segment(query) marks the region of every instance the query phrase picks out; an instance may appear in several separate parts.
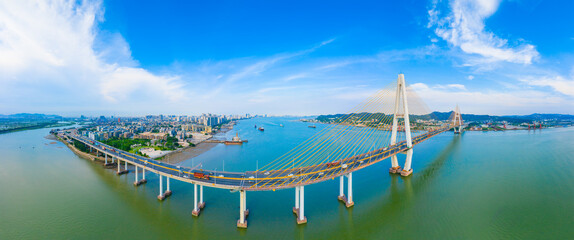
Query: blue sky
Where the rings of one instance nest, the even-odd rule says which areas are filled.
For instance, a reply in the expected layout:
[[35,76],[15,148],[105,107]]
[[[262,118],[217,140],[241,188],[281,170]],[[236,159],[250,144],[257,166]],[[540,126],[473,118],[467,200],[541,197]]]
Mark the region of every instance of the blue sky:
[[287,114],[301,115],[346,112],[371,94],[395,80],[398,73],[404,73],[407,82],[432,110],[449,111],[458,103],[465,113],[487,114],[574,113],[574,1],[511,0],[387,1],[314,1],[292,1],[281,3],[274,1],[79,1],[0,1],[0,107],[0,113],[36,112],[68,115],[119,115],[224,113]]

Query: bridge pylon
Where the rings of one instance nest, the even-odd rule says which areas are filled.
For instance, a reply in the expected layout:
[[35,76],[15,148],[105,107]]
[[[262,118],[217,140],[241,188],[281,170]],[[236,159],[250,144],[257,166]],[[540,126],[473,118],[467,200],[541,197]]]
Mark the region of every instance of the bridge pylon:
[[[398,122],[399,118],[402,118],[403,120],[406,142],[407,147],[405,164],[403,170],[398,163],[396,155],[391,157],[392,166],[389,170],[390,173],[399,173],[403,176],[407,176],[411,175],[413,171],[411,167],[413,150],[412,147],[412,139],[411,135],[410,126],[409,114],[406,90],[406,84],[404,78],[404,74],[399,74],[398,77],[393,120],[391,139],[391,145],[396,144],[397,140],[397,132],[399,123]],[[402,110],[402,113],[399,112]]]
[[463,123],[462,118],[460,111],[459,106],[457,105],[454,112],[453,121],[453,129],[455,134],[460,134],[462,131],[462,127]]

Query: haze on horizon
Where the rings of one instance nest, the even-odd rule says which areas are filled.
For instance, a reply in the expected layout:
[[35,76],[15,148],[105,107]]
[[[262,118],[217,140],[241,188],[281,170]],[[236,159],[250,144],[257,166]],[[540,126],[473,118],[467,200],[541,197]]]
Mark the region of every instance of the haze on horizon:
[[24,112],[58,114],[65,116],[91,115],[139,116],[149,114],[166,114],[189,115],[204,113],[240,114],[309,115],[346,112],[367,97],[395,80],[398,73],[404,73],[407,82],[433,111],[451,111],[457,103],[464,113],[503,115],[542,113],[574,114],[574,31],[574,18],[570,17],[574,1],[500,0],[401,1],[389,3],[376,1],[346,2],[322,2],[292,1],[288,3],[223,1],[217,2],[142,1],[137,3],[122,1],[23,0],[19,1],[0,0],[0,115]]

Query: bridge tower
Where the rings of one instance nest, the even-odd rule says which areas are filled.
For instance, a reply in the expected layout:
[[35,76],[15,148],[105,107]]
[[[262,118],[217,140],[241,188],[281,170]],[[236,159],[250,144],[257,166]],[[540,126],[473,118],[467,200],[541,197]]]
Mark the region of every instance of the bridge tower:
[[[404,127],[406,142],[407,147],[405,164],[403,169],[401,171],[401,167],[398,163],[397,155],[391,157],[392,166],[389,171],[391,173],[399,173],[403,176],[407,176],[411,175],[413,171],[411,167],[412,157],[413,152],[412,145],[412,140],[411,136],[409,115],[407,98],[406,89],[406,84],[404,78],[404,74],[399,74],[397,81],[397,86],[395,103],[393,121],[391,139],[391,145],[396,144],[397,140],[398,121],[401,117],[404,121]],[[400,112],[402,109],[402,115]]]
[[455,134],[460,134],[462,131],[462,117],[460,111],[459,106],[457,105],[454,112],[453,121],[453,129]]

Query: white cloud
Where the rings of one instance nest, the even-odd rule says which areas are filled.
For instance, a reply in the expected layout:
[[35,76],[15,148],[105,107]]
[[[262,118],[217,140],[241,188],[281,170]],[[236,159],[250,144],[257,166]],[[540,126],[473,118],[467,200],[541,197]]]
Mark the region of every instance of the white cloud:
[[[574,102],[566,98],[546,92],[531,90],[521,90],[507,91],[503,90],[497,91],[493,90],[479,91],[471,91],[464,89],[446,89],[439,86],[432,86],[422,83],[416,83],[409,86],[422,98],[422,101],[431,106],[433,110],[444,111],[450,111],[458,104],[463,112],[477,114],[498,114],[502,115],[517,114],[529,114],[533,112],[544,112],[549,113],[562,112],[566,109],[574,107]],[[468,112],[470,108],[472,112]]]
[[306,73],[298,73],[300,74],[296,74],[290,75],[284,78],[284,82],[285,80],[286,82],[294,80],[303,78],[308,77],[308,74]]
[[475,77],[472,75],[470,75],[466,78],[469,80],[473,80]]
[[449,84],[445,85],[437,85],[434,87],[440,89],[453,90],[458,90],[465,91],[467,90],[465,86],[461,84]]
[[429,85],[422,83],[416,83],[408,86],[415,91],[433,89],[438,89],[446,91],[446,90],[455,91],[467,91],[467,89],[464,85],[460,84],[448,84],[444,85],[438,84],[431,87]]
[[[84,102],[84,106],[78,106],[74,111],[92,108],[106,109],[110,110],[140,103],[156,109],[164,103],[181,100],[186,95],[177,77],[156,75],[142,68],[137,68],[138,63],[132,59],[129,45],[120,34],[100,32],[98,27],[103,15],[102,3],[97,1],[52,0],[44,1],[21,0],[17,1],[0,1],[0,82],[5,87],[0,90],[0,102],[19,102],[20,105],[0,105],[1,112],[37,111],[43,112],[47,109],[54,111],[70,111],[73,102]],[[135,102],[133,98],[126,97],[135,91],[146,93]],[[20,109],[25,105],[29,109]],[[105,103],[117,103],[111,105]]]
[[502,61],[514,63],[530,64],[540,56],[534,45],[523,43],[513,44],[509,44],[508,40],[499,37],[485,29],[485,20],[497,11],[501,0],[450,0],[450,13],[444,15],[439,8],[438,2],[435,2],[431,10],[429,10],[429,28],[435,27],[435,33],[444,40],[453,46],[457,47],[465,53],[480,56],[480,59],[472,59],[466,65],[475,65]]
[[318,67],[317,70],[327,70],[340,68],[348,65],[354,63],[351,61],[346,60],[339,62],[331,63]]
[[526,83],[531,86],[550,87],[555,91],[568,96],[574,97],[574,79],[566,79],[561,76],[557,76],[551,77],[546,76],[542,77],[527,77],[520,80]]
[[142,101],[141,97],[148,97],[153,96],[158,97],[159,94],[163,99],[167,99],[173,102],[181,101],[186,99],[186,92],[182,90],[182,84],[178,82],[179,77],[160,77],[152,74],[141,68],[120,67],[106,75],[105,75],[101,84],[101,93],[105,99],[111,102],[116,103],[120,101],[131,100]]

